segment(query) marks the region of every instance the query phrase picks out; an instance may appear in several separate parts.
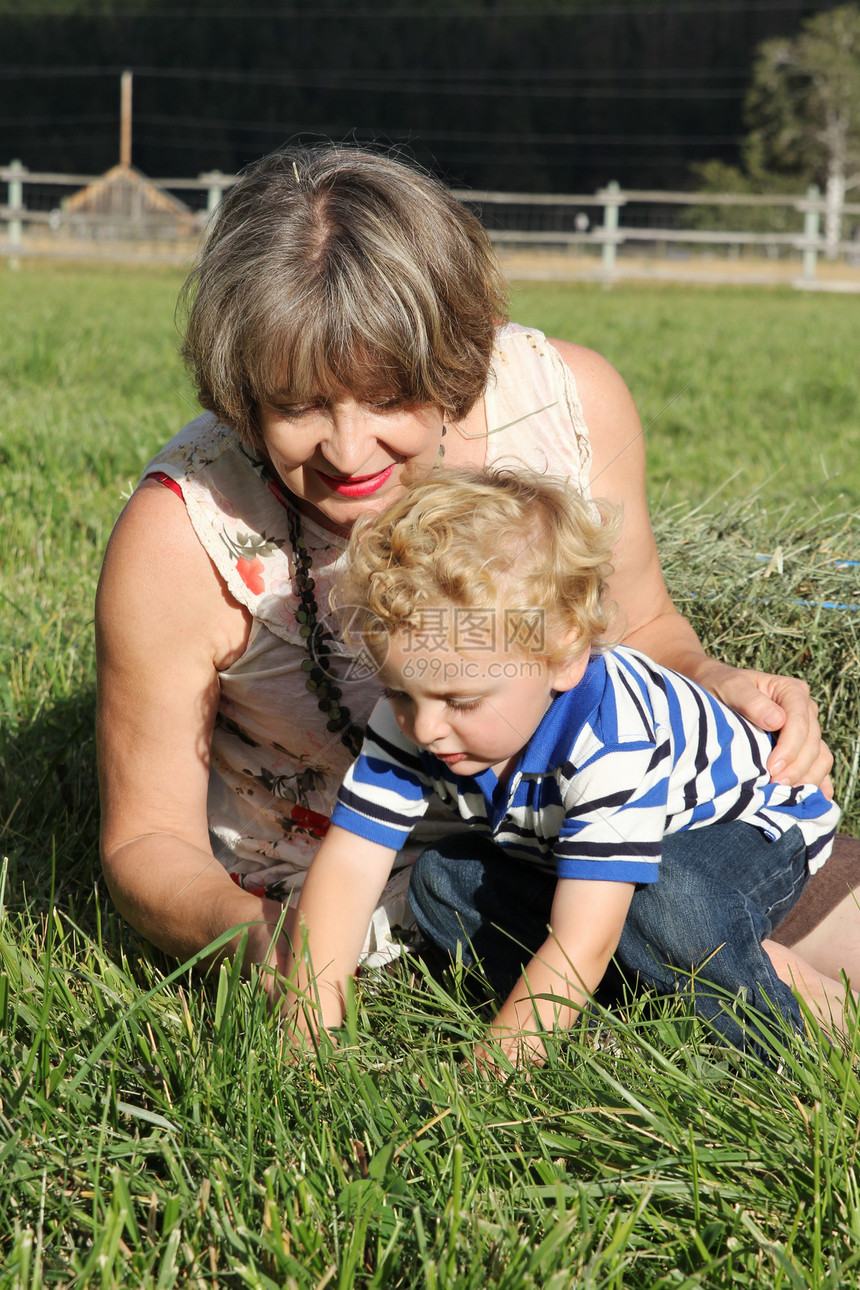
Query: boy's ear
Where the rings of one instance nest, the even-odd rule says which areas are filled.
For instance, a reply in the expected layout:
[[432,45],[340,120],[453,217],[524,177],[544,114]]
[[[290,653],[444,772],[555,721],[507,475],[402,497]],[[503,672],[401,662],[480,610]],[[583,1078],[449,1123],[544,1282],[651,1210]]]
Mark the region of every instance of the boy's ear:
[[588,665],[591,652],[587,649],[573,659],[556,665],[552,670],[552,688],[558,692],[568,691],[576,686],[581,680]]
[[[556,663],[552,671],[552,688],[561,694],[563,690],[572,690],[582,680],[588,665],[588,660],[591,656],[591,650],[585,649],[574,658],[567,659],[565,663]],[[572,644],[576,639],[576,632],[566,640],[565,644]]]

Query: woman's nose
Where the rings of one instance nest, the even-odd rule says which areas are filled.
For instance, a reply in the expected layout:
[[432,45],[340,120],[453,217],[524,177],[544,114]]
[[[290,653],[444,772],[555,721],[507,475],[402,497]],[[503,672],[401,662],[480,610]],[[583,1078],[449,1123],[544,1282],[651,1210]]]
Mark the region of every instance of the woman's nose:
[[357,405],[346,405],[338,404],[330,409],[328,431],[320,446],[326,461],[340,474],[346,476],[360,473],[362,468],[369,463],[376,446],[376,437],[374,431],[374,419],[371,413]]

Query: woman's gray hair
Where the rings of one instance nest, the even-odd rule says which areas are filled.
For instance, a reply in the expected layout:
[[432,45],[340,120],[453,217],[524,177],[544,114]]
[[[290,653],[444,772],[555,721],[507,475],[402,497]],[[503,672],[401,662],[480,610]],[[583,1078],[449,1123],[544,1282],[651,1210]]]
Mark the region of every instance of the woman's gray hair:
[[249,447],[260,448],[258,409],[262,403],[305,403],[344,391],[364,402],[395,398],[407,403],[431,403],[456,420],[468,413],[486,386],[496,327],[506,318],[506,286],[488,237],[478,219],[432,176],[389,156],[352,146],[291,147],[269,155],[244,170],[213,216],[202,249],[179,299],[187,314],[183,355],[202,405],[233,426]]

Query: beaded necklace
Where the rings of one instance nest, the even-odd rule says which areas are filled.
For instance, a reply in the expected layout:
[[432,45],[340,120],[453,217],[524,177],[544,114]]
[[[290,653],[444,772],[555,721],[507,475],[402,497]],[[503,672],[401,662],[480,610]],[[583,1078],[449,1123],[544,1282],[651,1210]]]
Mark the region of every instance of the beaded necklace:
[[295,501],[264,468],[262,474],[267,486],[286,511],[289,536],[293,555],[294,575],[299,592],[300,607],[296,614],[300,633],[308,654],[300,666],[306,674],[305,687],[315,696],[320,711],[327,717],[326,730],[336,734],[352,756],[357,756],[362,746],[364,732],[353,720],[348,707],[341,702],[342,693],[330,660],[335,637],[319,620],[318,607],[314,593],[315,583],[311,575],[312,557],[304,545],[299,512]]

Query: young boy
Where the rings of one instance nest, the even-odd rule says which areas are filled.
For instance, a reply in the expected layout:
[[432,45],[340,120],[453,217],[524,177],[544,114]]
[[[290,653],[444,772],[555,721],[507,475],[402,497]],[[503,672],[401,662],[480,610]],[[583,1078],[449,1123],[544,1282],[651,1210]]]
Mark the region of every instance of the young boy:
[[[543,1056],[541,1031],[572,1023],[600,982],[612,957],[661,987],[705,963],[704,976],[766,1013],[772,1005],[798,1029],[803,1023],[789,984],[820,977],[785,950],[775,966],[767,953],[771,914],[783,917],[829,852],[840,810],[812,785],[793,789],[770,781],[765,765],[772,741],[686,678],[658,667],[632,649],[602,647],[611,617],[602,597],[616,525],[560,482],[519,472],[472,472],[437,471],[398,502],[357,529],[337,597],[346,636],[362,643],[387,689],[367,728],[363,749],[341,787],[330,831],[311,865],[298,909],[306,947],[291,966],[299,1030],[341,1023],[347,980],[355,972],[364,934],[395,857],[435,793],[467,822],[463,856],[491,845],[513,901],[526,907],[533,887],[553,883],[549,925],[491,1026],[490,1036],[514,1059]],[[684,909],[683,875],[672,874],[680,917],[651,917],[648,901],[675,833],[702,830],[701,860],[715,901],[740,908],[731,946],[707,941],[708,910]],[[432,932],[426,897],[445,902],[422,856],[409,893],[420,925]],[[467,936],[475,914],[449,901]],[[831,1001],[845,991],[829,981]],[[490,861],[481,881],[493,881]]]

